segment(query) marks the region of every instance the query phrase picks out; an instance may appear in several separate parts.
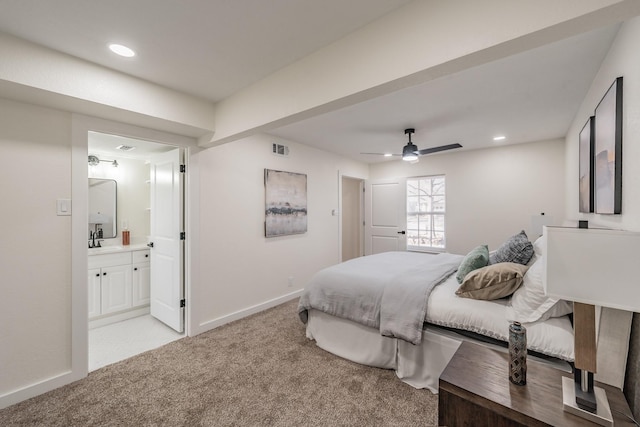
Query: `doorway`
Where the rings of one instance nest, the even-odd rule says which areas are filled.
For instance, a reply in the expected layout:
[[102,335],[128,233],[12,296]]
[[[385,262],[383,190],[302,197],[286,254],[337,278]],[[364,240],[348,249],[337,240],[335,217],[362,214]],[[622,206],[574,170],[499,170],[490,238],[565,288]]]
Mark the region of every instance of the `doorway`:
[[342,197],[341,201],[342,209],[341,221],[342,229],[342,262],[364,255],[363,238],[363,199],[364,181],[361,179],[342,176]]
[[[185,210],[184,191],[184,149],[172,145],[99,132],[89,131],[87,145],[89,156],[88,178],[114,181],[116,186],[114,216],[115,233],[102,233],[101,224],[89,224],[94,231],[88,243],[89,287],[89,313],[88,366],[91,371],[163,345],[183,337],[185,321],[184,298],[184,214]],[[92,213],[91,190],[89,196],[89,218],[104,217],[104,213]]]

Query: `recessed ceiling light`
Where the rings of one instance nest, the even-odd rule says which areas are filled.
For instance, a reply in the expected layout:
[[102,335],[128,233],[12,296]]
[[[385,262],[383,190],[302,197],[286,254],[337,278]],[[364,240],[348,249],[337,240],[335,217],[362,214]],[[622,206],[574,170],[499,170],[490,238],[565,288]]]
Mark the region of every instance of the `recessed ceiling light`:
[[505,140],[506,138],[506,136],[497,136],[493,138],[494,141],[498,141]]
[[126,57],[131,57],[135,56],[135,52],[133,50],[126,46],[118,44],[109,44],[109,49],[113,52],[121,56]]

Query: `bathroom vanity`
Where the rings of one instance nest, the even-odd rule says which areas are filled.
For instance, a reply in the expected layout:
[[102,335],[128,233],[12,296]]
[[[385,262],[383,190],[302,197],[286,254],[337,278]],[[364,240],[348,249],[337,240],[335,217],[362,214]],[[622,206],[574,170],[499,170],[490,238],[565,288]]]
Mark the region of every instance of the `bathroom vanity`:
[[150,257],[149,248],[145,245],[134,245],[130,246],[111,246],[89,249],[88,264],[88,273],[89,327],[93,328],[149,313],[150,291]]

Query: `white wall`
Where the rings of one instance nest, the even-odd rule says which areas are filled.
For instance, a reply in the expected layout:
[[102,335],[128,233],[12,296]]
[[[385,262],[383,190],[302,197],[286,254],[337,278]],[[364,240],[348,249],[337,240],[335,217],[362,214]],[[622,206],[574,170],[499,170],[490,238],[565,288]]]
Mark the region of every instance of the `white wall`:
[[446,178],[446,214],[447,252],[464,254],[479,244],[488,244],[491,251],[496,248],[508,237],[524,229],[532,240],[531,216],[544,212],[558,220],[562,218],[564,194],[564,140],[552,140],[547,141],[499,147],[479,150],[454,152],[423,157],[417,165],[399,161],[392,161],[372,165],[370,169],[371,180],[395,177],[412,177],[444,174]]
[[150,206],[149,166],[143,159],[133,159],[111,154],[104,154],[90,150],[91,154],[97,153],[99,158],[118,161],[119,167],[113,167],[110,163],[102,162],[96,166],[88,166],[89,178],[115,179],[117,183],[117,234],[115,239],[107,239],[102,245],[121,244],[121,239],[124,221],[130,231],[131,244],[146,243],[150,232],[150,215],[148,209]]
[[71,216],[56,216],[56,198],[71,198],[71,114],[0,99],[0,151],[4,160],[0,173],[2,204],[0,219],[3,225],[0,240],[0,360],[0,398],[16,389],[64,374],[71,369]]
[[[196,295],[191,296],[195,333],[210,329],[258,306],[263,307],[271,301],[287,298],[304,287],[311,276],[321,268],[340,262],[339,216],[332,216],[331,211],[339,207],[339,171],[347,176],[367,178],[368,166],[292,142],[279,140],[290,147],[289,157],[279,157],[271,153],[272,138],[260,135],[203,151],[194,156],[200,172],[199,190],[200,234],[194,273],[201,284]],[[265,202],[263,173],[265,168],[307,174],[308,198],[308,230],[305,234],[272,238],[264,238],[264,220]],[[293,286],[289,287],[289,277],[293,277]]]
[[[640,58],[637,53],[637,44],[640,39],[640,18],[635,18],[624,23],[591,86],[566,136],[566,193],[565,212],[568,219],[585,219],[595,224],[612,228],[640,231],[640,171]],[[578,157],[579,153],[578,134],[589,116],[593,115],[596,106],[614,80],[623,75],[623,142],[622,215],[580,214],[578,206]]]
[[[593,225],[635,231],[640,231],[640,134],[640,59],[637,45],[640,38],[640,18],[635,18],[623,24],[588,92],[566,136],[566,193],[565,212],[567,218],[576,220],[580,219],[587,220]],[[578,134],[589,116],[594,114],[594,109],[613,81],[619,76],[623,76],[623,143],[622,212],[620,215],[579,214],[578,201],[578,157],[579,153]],[[640,397],[638,393],[640,381],[640,362],[637,351],[640,347],[639,314],[635,314],[632,332],[625,384],[625,394],[637,419],[640,415]]]
[[[0,172],[1,192],[4,207],[0,219],[4,225],[0,240],[0,335],[0,408],[82,378],[87,372],[87,222],[87,135],[89,130],[118,134],[187,147],[193,152],[198,151],[194,139],[72,114],[48,108],[0,98],[0,150],[6,163]],[[57,198],[72,199],[72,216],[56,216],[56,202]],[[197,236],[197,226],[191,225],[191,231]]]

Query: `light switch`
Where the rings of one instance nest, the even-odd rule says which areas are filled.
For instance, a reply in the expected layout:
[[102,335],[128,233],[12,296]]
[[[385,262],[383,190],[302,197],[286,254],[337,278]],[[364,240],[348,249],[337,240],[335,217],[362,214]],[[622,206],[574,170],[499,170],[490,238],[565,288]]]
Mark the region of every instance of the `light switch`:
[[71,214],[71,199],[57,199],[57,215],[60,216],[70,216]]

